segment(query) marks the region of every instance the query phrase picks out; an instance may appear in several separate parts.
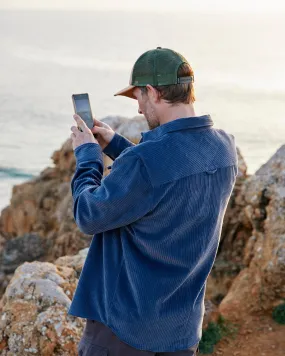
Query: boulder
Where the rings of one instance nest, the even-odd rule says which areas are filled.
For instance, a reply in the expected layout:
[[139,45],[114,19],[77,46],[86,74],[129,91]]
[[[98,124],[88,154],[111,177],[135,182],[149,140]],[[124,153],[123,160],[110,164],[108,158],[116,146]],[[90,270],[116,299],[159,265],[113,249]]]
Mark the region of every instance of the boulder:
[[224,316],[229,317],[238,318],[243,313],[271,311],[273,307],[281,303],[285,296],[285,177],[285,145],[282,145],[275,154],[250,177],[245,181],[242,187],[240,200],[245,202],[245,206],[243,210],[243,214],[252,226],[252,233],[245,246],[243,257],[243,264],[247,267],[242,270],[235,279],[228,293],[219,306],[219,310]]
[[[0,354],[4,356],[27,355],[40,355],[44,356],[53,355],[78,355],[77,350],[77,346],[82,334],[85,320],[67,314],[78,280],[76,271],[70,267],[57,265],[47,262],[26,262],[17,268],[14,275],[6,289],[5,293],[2,298],[2,314],[0,322]],[[76,262],[72,263],[70,259],[70,265],[76,265]]]

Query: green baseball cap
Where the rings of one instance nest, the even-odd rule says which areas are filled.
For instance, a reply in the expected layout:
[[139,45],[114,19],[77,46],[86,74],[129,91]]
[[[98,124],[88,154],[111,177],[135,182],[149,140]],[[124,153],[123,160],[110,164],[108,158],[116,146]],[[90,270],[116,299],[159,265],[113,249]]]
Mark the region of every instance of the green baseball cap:
[[157,47],[156,49],[147,51],[140,56],[136,61],[132,69],[129,82],[129,86],[117,92],[114,96],[122,95],[131,98],[136,99],[133,95],[133,91],[135,87],[142,87],[148,84],[154,86],[159,86],[194,82],[194,76],[181,77],[177,77],[178,70],[181,64],[185,63],[191,66],[186,59],[180,54],[168,48]]

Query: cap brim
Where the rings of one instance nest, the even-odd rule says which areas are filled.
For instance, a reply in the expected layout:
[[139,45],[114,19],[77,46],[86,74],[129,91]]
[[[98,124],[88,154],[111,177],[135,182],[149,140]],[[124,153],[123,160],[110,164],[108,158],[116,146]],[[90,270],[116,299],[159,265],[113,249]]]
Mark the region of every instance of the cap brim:
[[133,96],[133,91],[135,87],[136,86],[130,85],[129,86],[121,90],[115,94],[113,95],[115,96],[119,96],[119,95],[128,97],[134,99],[135,99],[137,98]]

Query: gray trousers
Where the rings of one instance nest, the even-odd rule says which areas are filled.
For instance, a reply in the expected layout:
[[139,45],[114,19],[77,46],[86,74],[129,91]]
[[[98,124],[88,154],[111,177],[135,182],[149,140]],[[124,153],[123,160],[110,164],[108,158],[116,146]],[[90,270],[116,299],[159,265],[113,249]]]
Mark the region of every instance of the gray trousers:
[[114,334],[112,330],[99,321],[89,320],[87,319],[83,334],[80,341],[78,345],[78,350],[79,356],[196,356],[199,352],[199,343],[187,349],[178,351],[170,352],[155,352],[140,350],[134,348],[122,341]]

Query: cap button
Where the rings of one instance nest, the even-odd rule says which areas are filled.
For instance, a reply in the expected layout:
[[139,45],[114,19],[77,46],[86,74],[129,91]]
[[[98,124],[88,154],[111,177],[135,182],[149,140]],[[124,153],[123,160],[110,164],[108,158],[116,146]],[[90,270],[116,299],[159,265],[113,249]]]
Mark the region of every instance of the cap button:
[[157,47],[157,49],[162,49],[162,47]]

